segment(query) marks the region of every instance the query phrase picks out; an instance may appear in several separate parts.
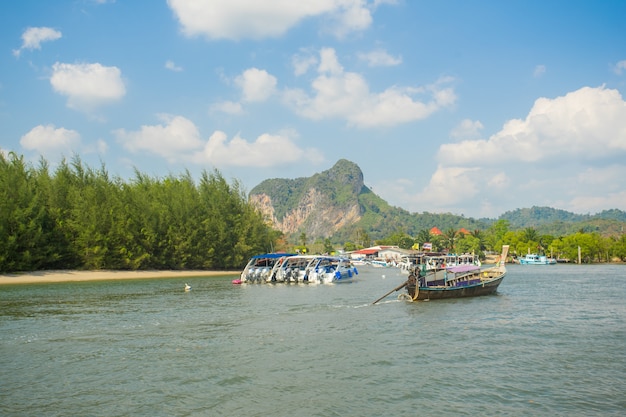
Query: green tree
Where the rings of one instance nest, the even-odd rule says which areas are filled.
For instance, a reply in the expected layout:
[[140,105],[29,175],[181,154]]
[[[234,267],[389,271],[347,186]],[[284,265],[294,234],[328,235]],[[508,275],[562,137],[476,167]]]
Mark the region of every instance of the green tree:
[[302,246],[306,246],[307,242],[307,236],[305,232],[302,232],[299,237],[299,241]]
[[443,245],[451,252],[455,252],[455,243],[457,239],[458,234],[456,230],[452,228],[449,228],[443,233],[442,240]]
[[325,240],[324,238],[324,253],[326,253],[330,254],[334,252],[334,248],[331,242],[330,238],[326,238]]
[[357,250],[357,249],[356,245],[352,242],[345,242],[344,245],[343,250],[347,252],[351,252]]

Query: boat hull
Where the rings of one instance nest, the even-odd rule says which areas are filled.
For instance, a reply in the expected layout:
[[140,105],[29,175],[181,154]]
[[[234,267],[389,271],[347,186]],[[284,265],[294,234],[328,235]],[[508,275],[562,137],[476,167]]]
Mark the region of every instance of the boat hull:
[[508,253],[509,245],[503,245],[502,252],[496,266],[483,269],[474,265],[466,265],[451,267],[441,271],[431,271],[426,275],[422,276],[419,270],[409,276],[406,285],[406,289],[409,297],[412,301],[421,300],[433,300],[472,297],[494,294],[505,277],[507,272],[505,262]]
[[522,259],[518,262],[522,265],[553,265],[557,264],[556,260],[552,261],[538,262],[540,261],[526,261]]
[[476,284],[459,287],[419,287],[418,292],[413,288],[408,288],[408,295],[414,300],[431,300],[456,298],[473,297],[493,294],[497,291],[498,287],[506,275],[502,275],[501,277],[484,282]]

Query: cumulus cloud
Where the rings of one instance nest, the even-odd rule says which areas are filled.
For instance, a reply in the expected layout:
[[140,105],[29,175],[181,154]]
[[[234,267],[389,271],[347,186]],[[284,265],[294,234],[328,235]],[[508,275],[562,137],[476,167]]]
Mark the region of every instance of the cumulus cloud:
[[246,70],[239,76],[235,80],[235,84],[241,88],[244,102],[261,102],[267,100],[276,91],[277,79],[266,71],[255,68],[251,68]]
[[371,67],[390,66],[394,66],[398,65],[402,63],[402,57],[394,57],[384,50],[380,49],[378,49],[365,53],[359,53],[358,58],[364,61]]
[[623,60],[614,65],[613,70],[617,75],[621,75],[625,70],[626,72],[626,60]]
[[47,27],[28,27],[22,35],[22,45],[19,49],[12,51],[15,56],[19,57],[22,51],[26,49],[41,49],[41,43],[52,41],[62,38],[62,33],[54,29]]
[[269,167],[284,164],[291,164],[305,160],[317,162],[323,159],[321,153],[314,149],[303,149],[297,146],[289,135],[284,133],[275,135],[263,134],[259,136],[252,142],[246,140],[237,135],[230,140],[224,132],[216,131],[211,136],[203,149],[194,156],[194,161],[198,163],[209,163],[219,166],[258,167]]
[[587,158],[611,156],[614,152],[626,152],[626,106],[619,92],[613,89],[585,87],[556,99],[541,98],[537,100],[525,119],[514,119],[507,122],[500,131],[486,140],[475,140],[452,144],[445,144],[440,147],[439,158],[444,159],[451,164],[470,164],[487,159],[496,160],[515,160],[523,162],[532,162],[566,156],[579,156]]
[[53,154],[78,152],[81,144],[81,135],[76,131],[63,128],[57,128],[51,124],[46,125],[38,125],[20,138],[20,145],[25,149],[31,151],[35,151],[40,154],[45,156],[49,156]]
[[393,86],[379,93],[371,92],[368,84],[364,77],[357,73],[345,71],[339,62],[334,49],[326,47],[320,51],[320,61],[317,69],[318,75],[312,83],[310,94],[298,88],[284,91],[284,101],[294,108],[297,113],[304,117],[316,120],[331,118],[345,118],[350,125],[361,127],[391,126],[423,119],[444,108],[452,106],[457,100],[453,89],[449,87],[450,79],[442,79],[431,85],[423,87],[407,87]]
[[267,167],[279,164],[289,164],[304,160],[319,162],[322,158],[321,153],[315,149],[301,149],[293,139],[298,135],[294,132],[285,132],[278,134],[261,134],[255,141],[250,142],[237,135],[229,141],[225,132],[216,131],[206,140],[202,139],[199,130],[192,121],[182,116],[164,115],[158,115],[163,124],[153,125],[145,125],[136,131],[128,131],[124,129],[116,129],[113,133],[119,143],[126,149],[134,153],[143,152],[149,152],[160,156],[171,162],[190,162],[200,164],[212,164],[217,167],[237,166],[248,167]]
[[476,139],[481,137],[480,132],[483,128],[482,122],[478,121],[473,121],[469,119],[464,119],[459,125],[452,130],[450,136],[455,139]]
[[[194,0],[168,0],[168,4],[180,24],[182,32],[189,37],[202,36],[212,39],[262,39],[282,36],[289,30],[307,19],[320,18],[328,25],[325,29],[337,36],[344,36],[350,33],[367,29],[372,23],[372,10],[366,1],[360,0],[327,0],[311,1],[275,0],[269,1],[247,0],[213,0],[209,2],[201,2]],[[380,4],[393,2],[377,2],[372,8]]]
[[[439,164],[428,185],[414,197],[414,202],[441,209],[458,205],[473,198],[490,200],[483,205],[496,212],[481,214],[486,215],[502,214],[505,210],[521,206],[533,199],[552,202],[552,206],[580,212],[595,212],[606,207],[626,207],[626,147],[626,104],[619,91],[602,87],[585,87],[556,98],[541,98],[536,101],[525,118],[507,121],[501,130],[487,139],[466,140],[441,145],[437,157]],[[554,187],[564,190],[575,187],[577,197],[558,197]],[[501,206],[509,202],[509,207]]]
[[113,102],[122,98],[126,92],[124,83],[121,77],[121,71],[116,67],[107,67],[98,63],[88,64],[70,64],[57,62],[52,67],[53,71],[50,80],[51,85],[56,92],[68,97],[67,106],[73,109],[88,112],[101,105]]
[[197,149],[202,147],[203,144],[198,130],[194,123],[185,117],[162,114],[157,116],[164,124],[152,125],[144,125],[137,131],[127,131],[123,129],[114,130],[113,133],[117,140],[123,147],[132,152],[138,152],[147,151],[163,157],[172,162],[184,159],[184,155]]
[[316,55],[307,50],[303,50],[302,53],[297,54],[293,56],[291,61],[294,69],[294,75],[298,76],[302,75],[308,72],[310,68],[315,67],[319,62]]

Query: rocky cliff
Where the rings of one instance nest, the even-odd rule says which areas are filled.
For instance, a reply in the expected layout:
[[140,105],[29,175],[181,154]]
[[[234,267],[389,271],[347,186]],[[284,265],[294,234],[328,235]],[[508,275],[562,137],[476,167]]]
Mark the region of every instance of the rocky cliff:
[[368,189],[363,184],[363,173],[357,165],[344,159],[339,161],[330,169],[317,174],[309,178],[287,179],[267,179],[250,191],[249,197],[251,202],[258,207],[275,228],[288,235],[304,233],[310,238],[325,238],[331,236],[344,227],[352,225],[359,221],[363,213],[358,197],[361,192]]

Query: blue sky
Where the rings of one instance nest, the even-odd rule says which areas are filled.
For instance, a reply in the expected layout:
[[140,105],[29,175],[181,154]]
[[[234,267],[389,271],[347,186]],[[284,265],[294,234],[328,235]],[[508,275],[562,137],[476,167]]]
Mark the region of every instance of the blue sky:
[[103,163],[111,175],[131,180],[135,168],[154,177],[219,170],[228,181],[238,180],[248,192],[264,179],[305,177],[329,169],[342,157],[357,163],[364,173],[365,184],[389,203],[413,212],[448,212],[469,217],[497,217],[508,210],[534,206],[548,206],[584,214],[615,208],[626,210],[626,1],[531,0],[491,1],[327,0],[305,1],[279,0],[153,0],[20,0],[0,4],[0,151],[18,153],[36,165],[41,155],[54,167],[61,159],[79,155],[83,162],[96,169]]

